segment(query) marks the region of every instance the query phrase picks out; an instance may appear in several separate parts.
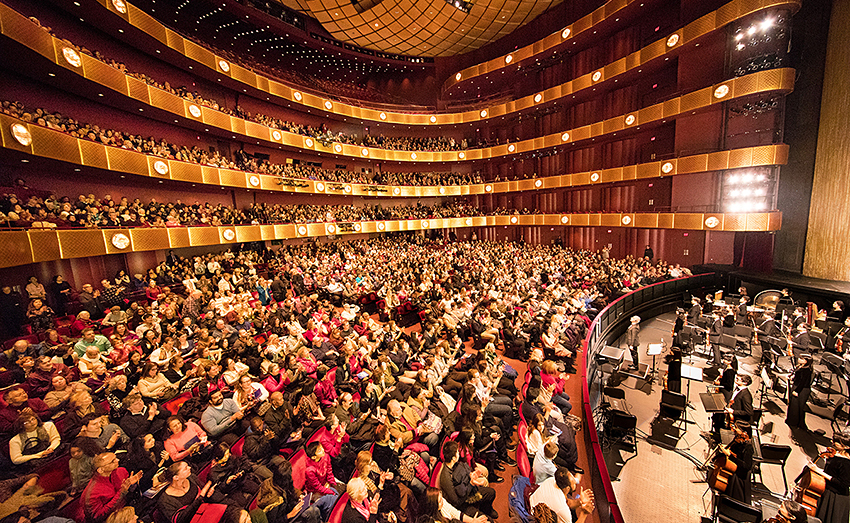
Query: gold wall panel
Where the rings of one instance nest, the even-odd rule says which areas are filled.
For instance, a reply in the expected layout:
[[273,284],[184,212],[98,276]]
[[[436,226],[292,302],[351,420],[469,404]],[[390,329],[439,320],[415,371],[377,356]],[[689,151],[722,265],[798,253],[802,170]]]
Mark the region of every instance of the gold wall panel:
[[166,43],[170,48],[174,49],[178,52],[185,55],[185,48],[183,39],[180,35],[175,32],[171,30],[166,28]]
[[634,227],[639,228],[655,228],[659,227],[659,214],[653,214],[639,213],[637,214],[633,214],[633,221]]
[[239,132],[239,129],[235,125],[238,121],[244,127],[244,131],[241,133],[251,137],[267,141],[271,141],[271,130],[269,127],[248,121],[241,120],[236,118],[232,118],[232,125],[235,132]]
[[109,164],[109,169],[115,171],[147,176],[149,175],[148,164],[147,157],[143,154],[114,147],[105,147]]
[[52,36],[44,30],[33,23],[26,17],[3,4],[0,4],[0,28],[3,34],[19,42],[27,47],[51,60],[56,60],[55,50]]
[[325,236],[326,234],[325,227],[324,223],[311,223],[309,224],[304,224],[307,228],[307,236],[312,237]]
[[176,114],[183,115],[185,108],[184,99],[164,90],[161,90],[155,87],[149,86],[150,102],[153,106],[170,112]]
[[243,83],[253,87],[257,87],[257,75],[253,72],[237,64],[231,63],[231,77]]
[[296,229],[294,224],[285,224],[283,225],[274,225],[274,230],[275,238],[277,239],[296,238]]
[[189,40],[183,38],[183,42],[185,53],[187,57],[201,63],[209,68],[219,72],[219,69],[216,63],[215,54]]
[[202,166],[202,170],[203,178],[205,184],[218,185],[222,185],[220,177],[220,171],[218,168],[206,166]]
[[131,24],[160,41],[165,45],[168,45],[167,29],[154,18],[125,0],[128,9],[127,18]]
[[33,250],[29,243],[29,238],[26,231],[5,231],[0,239],[2,246],[0,250],[0,267],[7,267],[25,265],[33,262]]
[[218,169],[219,172],[220,184],[226,186],[247,187],[246,177],[246,173],[242,171],[231,170],[227,169]]
[[79,148],[83,165],[103,169],[108,169],[109,165],[105,146],[98,143],[86,140],[77,140],[77,144]]
[[722,226],[723,230],[730,231],[743,231],[747,229],[747,216],[744,214],[727,214],[723,217]]
[[169,170],[170,179],[198,183],[204,183],[204,178],[201,165],[185,162],[173,160],[168,160]]
[[615,227],[621,225],[621,216],[618,212],[614,214],[600,214],[600,225],[607,227]]
[[768,227],[769,223],[769,213],[752,213],[746,215],[746,230],[755,231],[766,231],[770,229]]
[[708,170],[710,171],[723,170],[728,168],[729,162],[729,151],[717,151],[719,152],[710,153],[708,160]]
[[176,248],[189,247],[191,244],[189,232],[189,228],[172,228],[167,230],[170,248]]
[[[230,127],[233,132],[247,137],[246,131],[246,127],[250,122],[231,116],[230,119]],[[271,141],[271,128],[265,128],[265,137],[261,134],[256,137],[263,139],[267,141]]]
[[191,246],[220,244],[220,240],[219,231],[217,227],[190,227],[188,229],[190,246]]
[[752,150],[748,148],[749,149],[729,150],[729,157],[728,168],[732,169],[744,167],[748,167],[752,165]]
[[703,214],[697,213],[677,213],[673,214],[674,220],[674,228],[679,229],[700,230],[704,228],[703,219]]
[[103,232],[101,230],[93,229],[91,230],[70,230],[58,232],[60,250],[62,258],[73,258],[97,256],[103,255],[107,253]]
[[[27,232],[29,240],[29,245],[32,250],[32,258],[34,262],[49,261],[63,258],[59,245],[59,241],[57,233],[52,231],[40,231],[34,230]],[[4,241],[4,245],[8,242]]]
[[53,131],[47,128],[36,125],[30,125],[29,128],[32,138],[32,153],[35,155],[59,160],[76,164],[81,164],[81,154],[76,138],[68,134]]
[[661,172],[660,168],[661,162],[653,162],[649,163],[640,164],[636,166],[636,178],[639,179],[658,177],[660,176]]
[[260,231],[260,235],[262,240],[271,240],[276,239],[275,232],[275,225],[259,225]]
[[675,173],[692,173],[708,171],[708,154],[703,154],[683,158],[682,158],[675,162]]
[[263,238],[262,230],[260,226],[238,226],[232,227],[236,233],[236,242],[248,242],[261,241]]
[[105,86],[112,90],[125,95],[129,95],[129,90],[127,84],[127,75],[117,69],[102,62],[86,54],[81,53],[83,73],[86,78],[101,85]]
[[674,214],[670,213],[660,213],[658,216],[658,228],[673,229],[674,225]]
[[169,233],[169,229],[161,228],[134,228],[124,231],[132,240],[133,250],[138,251],[156,250],[170,247]]
[[225,130],[231,131],[231,117],[225,113],[217,111],[205,106],[200,106],[202,113],[202,118],[205,123]]
[[140,80],[127,76],[126,80],[128,87],[129,96],[135,99],[150,105],[150,91],[148,85]]

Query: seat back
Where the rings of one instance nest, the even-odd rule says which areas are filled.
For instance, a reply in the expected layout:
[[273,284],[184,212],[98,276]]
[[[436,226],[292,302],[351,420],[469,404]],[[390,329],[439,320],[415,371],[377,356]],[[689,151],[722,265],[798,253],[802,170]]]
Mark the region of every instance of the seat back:
[[430,487],[439,487],[439,480],[440,476],[443,466],[444,466],[442,462],[438,462],[435,467],[430,479]]
[[292,479],[294,487],[299,490],[303,489],[305,482],[305,476],[307,464],[307,457],[304,449],[299,449],[296,453],[291,456],[289,460],[292,467]]
[[718,503],[717,512],[719,521],[726,523],[758,523],[761,519],[761,510],[755,507],[733,499],[722,494]]
[[603,391],[604,396],[606,396],[610,398],[625,399],[625,392],[623,389],[615,387],[605,387]]
[[661,405],[668,408],[681,411],[686,407],[687,400],[685,395],[668,390],[662,390]]
[[521,420],[518,425],[518,440],[522,445],[526,445],[528,433],[526,423]]
[[245,442],[245,436],[243,436],[231,446],[230,450],[232,455],[237,456],[242,456]]
[[734,331],[737,336],[741,336],[747,338],[751,338],[753,331],[752,327],[746,325],[741,325],[739,324],[735,326]]
[[532,471],[530,460],[528,455],[524,444],[517,445],[516,455],[517,467],[520,474],[530,479]]
[[763,462],[779,464],[784,465],[792,450],[791,446],[785,445],[779,445],[768,443],[761,443],[760,448]]
[[347,493],[345,493],[340,496],[335,505],[329,517],[328,523],[342,523],[342,515],[346,505],[348,503],[349,497]]

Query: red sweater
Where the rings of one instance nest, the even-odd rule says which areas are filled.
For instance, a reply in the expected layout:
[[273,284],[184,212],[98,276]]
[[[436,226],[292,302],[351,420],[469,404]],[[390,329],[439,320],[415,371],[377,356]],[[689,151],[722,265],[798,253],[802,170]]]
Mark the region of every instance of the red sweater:
[[120,492],[121,483],[130,476],[128,472],[124,467],[119,467],[108,477],[104,477],[96,472],[82,493],[82,500],[77,518],[79,522],[104,520],[108,515],[124,506],[124,495]]

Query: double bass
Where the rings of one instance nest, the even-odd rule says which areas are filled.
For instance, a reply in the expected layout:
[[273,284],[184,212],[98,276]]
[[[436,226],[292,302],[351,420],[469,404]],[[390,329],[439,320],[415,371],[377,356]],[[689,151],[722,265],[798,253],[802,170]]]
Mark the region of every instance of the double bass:
[[725,453],[722,449],[724,446],[728,452],[729,445],[720,445],[717,449],[714,458],[714,469],[709,472],[706,482],[709,486],[720,493],[725,493],[728,487],[731,478],[737,470],[737,465]]
[[[810,516],[814,516],[821,498],[826,487],[826,480],[823,476],[806,465],[798,478],[797,484],[794,490],[794,500],[802,505]],[[820,454],[814,461],[835,456],[836,450],[833,448],[829,448]]]

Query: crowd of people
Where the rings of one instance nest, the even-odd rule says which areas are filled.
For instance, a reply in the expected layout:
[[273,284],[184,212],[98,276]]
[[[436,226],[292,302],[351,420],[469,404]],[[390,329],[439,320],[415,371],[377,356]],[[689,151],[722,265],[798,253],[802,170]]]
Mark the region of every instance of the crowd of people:
[[[542,487],[532,501],[558,513],[568,507],[582,520],[594,506],[589,490],[582,494],[570,400],[563,388],[591,318],[608,300],[632,288],[667,278],[673,266],[643,258],[612,259],[601,253],[510,243],[429,241],[417,236],[402,235],[371,241],[282,247],[278,252],[228,252],[183,259],[173,253],[146,275],[119,273],[96,284],[84,283],[78,292],[58,275],[47,287],[33,277],[19,295],[7,284],[0,293],[0,326],[3,336],[15,338],[25,326],[32,337],[16,340],[2,358],[5,407],[0,408],[0,429],[11,451],[3,472],[23,477],[69,452],[70,495],[79,497],[78,523],[159,511],[169,521],[188,522],[203,502],[225,504],[222,521],[259,521],[244,510],[252,498],[268,521],[326,521],[340,494],[349,494],[342,520],[408,521],[495,520],[493,483],[504,481],[496,472],[512,464],[519,418],[527,420],[534,480]],[[523,398],[515,383],[519,372],[499,356],[498,346],[506,357],[527,361],[532,382]],[[293,459],[302,451],[307,458],[303,494],[293,486]],[[403,329],[399,306],[408,303],[420,314]],[[65,495],[51,493],[41,510],[49,512]],[[172,416],[169,400],[189,397]],[[432,474],[439,474],[438,488],[428,487]],[[374,292],[379,302],[361,301]],[[241,451],[230,450],[241,439]]]
[[0,195],[0,226],[19,228],[96,228],[248,225],[286,223],[345,222],[385,220],[424,219],[478,216],[485,214],[478,208],[458,201],[450,201],[437,205],[424,205],[419,202],[406,206],[385,206],[378,204],[359,207],[351,205],[322,205],[253,203],[243,209],[221,204],[177,202],[160,202],[153,199],[144,204],[138,197],[132,200],[125,196],[117,200],[107,193],[101,199],[92,194],[81,194],[75,199],[68,196],[61,197],[50,193],[39,194],[27,189],[25,199],[12,192]]
[[[411,137],[386,137],[382,135],[374,136],[365,133],[362,137],[340,131],[333,132],[325,123],[318,126],[312,126],[298,123],[263,114],[254,114],[245,110],[237,104],[234,108],[230,108],[214,99],[191,90],[185,86],[172,86],[170,82],[158,80],[145,73],[130,71],[124,63],[107,57],[97,50],[93,51],[85,47],[78,46],[66,39],[61,39],[65,44],[79,52],[92,57],[132,77],[158,89],[165,91],[189,101],[229,115],[264,125],[274,129],[316,138],[325,143],[335,142],[386,149],[412,151],[456,151],[479,147],[480,143],[464,138],[456,141],[454,138],[441,136],[423,138]],[[52,35],[52,28],[43,25],[35,18],[30,18],[33,22]]]

